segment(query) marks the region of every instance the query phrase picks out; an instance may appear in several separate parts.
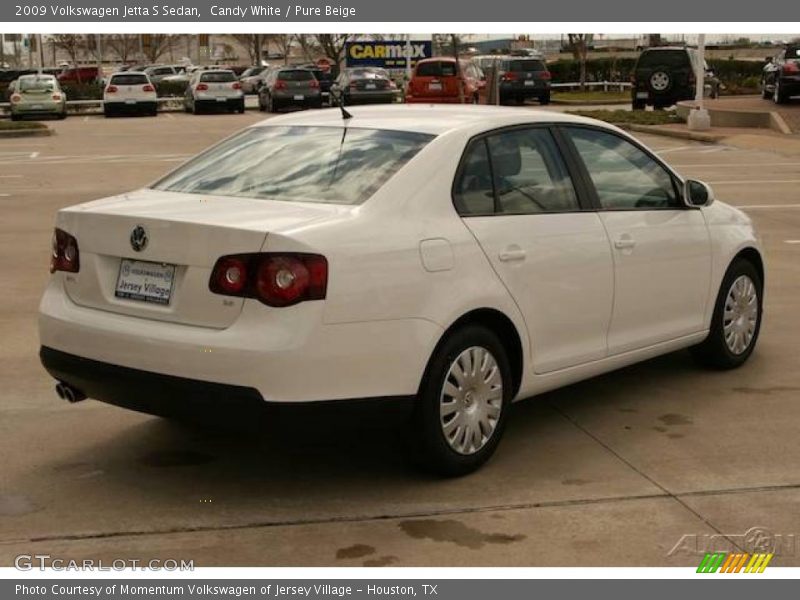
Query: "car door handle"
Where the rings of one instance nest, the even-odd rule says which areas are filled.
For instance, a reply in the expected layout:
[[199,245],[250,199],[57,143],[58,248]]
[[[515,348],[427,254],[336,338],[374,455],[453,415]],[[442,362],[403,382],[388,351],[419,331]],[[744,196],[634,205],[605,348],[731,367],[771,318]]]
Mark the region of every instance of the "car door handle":
[[626,234],[621,236],[614,241],[614,245],[616,249],[628,249],[633,248],[636,244],[636,242],[630,235]]
[[506,249],[499,254],[499,260],[503,262],[507,262],[523,260],[526,258],[526,251],[518,247],[511,247]]

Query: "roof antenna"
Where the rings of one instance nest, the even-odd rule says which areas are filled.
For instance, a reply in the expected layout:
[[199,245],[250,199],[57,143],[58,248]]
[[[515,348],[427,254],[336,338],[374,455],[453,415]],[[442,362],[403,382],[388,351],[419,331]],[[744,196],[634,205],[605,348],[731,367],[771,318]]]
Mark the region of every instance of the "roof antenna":
[[341,90],[340,92],[337,88],[336,93],[330,92],[341,112],[342,118],[343,120],[347,121],[353,118],[353,115],[347,111],[344,107]]

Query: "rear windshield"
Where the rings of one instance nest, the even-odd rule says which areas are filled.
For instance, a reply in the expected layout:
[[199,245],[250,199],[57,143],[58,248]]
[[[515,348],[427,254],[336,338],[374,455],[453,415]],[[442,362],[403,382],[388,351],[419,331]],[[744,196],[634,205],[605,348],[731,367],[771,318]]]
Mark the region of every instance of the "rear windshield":
[[237,81],[233,72],[205,72],[200,75],[200,82],[221,83]]
[[533,60],[528,59],[524,60],[510,60],[508,70],[512,72],[537,72],[547,70],[542,60]]
[[655,50],[651,51],[646,51],[642,53],[636,67],[648,67],[661,66],[677,68],[689,66],[689,60],[688,53],[683,50]]
[[434,61],[432,62],[426,62],[418,64],[416,72],[416,75],[422,77],[448,77],[456,75],[456,66],[455,62],[447,61]]
[[353,69],[349,74],[351,79],[388,79],[388,73],[384,71],[375,70],[371,69]]
[[786,54],[786,58],[795,60],[800,59],[800,46],[795,47],[787,47]]
[[149,83],[147,76],[143,74],[120,74],[112,76],[112,77],[110,82],[115,85],[143,85]]
[[314,74],[308,70],[281,70],[277,75],[277,79],[284,81],[309,81],[315,79]]
[[338,127],[275,126],[250,128],[204,153],[155,184],[154,189],[176,192],[287,201],[316,202],[355,205],[365,202],[395,173],[423,148],[435,136],[418,133],[348,127],[345,131]]
[[20,78],[18,81],[18,90],[22,92],[31,91],[49,91],[54,90],[54,80],[51,78]]

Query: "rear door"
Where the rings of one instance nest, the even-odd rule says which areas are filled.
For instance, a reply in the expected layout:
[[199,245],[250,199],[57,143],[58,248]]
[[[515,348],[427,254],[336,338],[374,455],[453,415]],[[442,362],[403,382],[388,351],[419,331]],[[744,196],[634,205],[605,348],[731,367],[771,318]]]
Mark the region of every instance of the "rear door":
[[687,207],[683,204],[676,178],[658,161],[644,150],[616,133],[595,128],[573,126],[562,128],[574,145],[596,194],[600,217],[611,241],[614,263],[614,307],[608,337],[609,354],[617,354],[658,344],[704,330],[705,305],[709,301],[711,274],[711,249],[709,233],[701,210]]
[[548,127],[526,127],[498,131],[472,141],[466,152],[454,185],[454,204],[523,314],[532,342],[533,366],[536,373],[546,373],[606,357],[606,337],[613,303],[613,264],[607,236],[597,213],[581,203],[579,191],[563,158],[559,144]]

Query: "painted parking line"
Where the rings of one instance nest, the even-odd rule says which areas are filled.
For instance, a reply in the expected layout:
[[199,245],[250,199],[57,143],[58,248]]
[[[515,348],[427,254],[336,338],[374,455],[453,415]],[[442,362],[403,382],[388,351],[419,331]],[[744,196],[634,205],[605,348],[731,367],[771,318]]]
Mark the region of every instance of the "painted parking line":
[[799,244],[800,244],[800,240],[784,240],[785,243],[794,245]]

